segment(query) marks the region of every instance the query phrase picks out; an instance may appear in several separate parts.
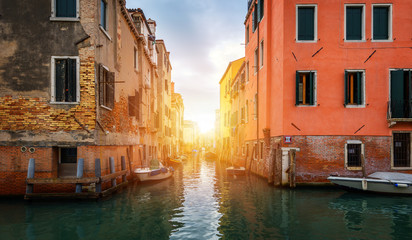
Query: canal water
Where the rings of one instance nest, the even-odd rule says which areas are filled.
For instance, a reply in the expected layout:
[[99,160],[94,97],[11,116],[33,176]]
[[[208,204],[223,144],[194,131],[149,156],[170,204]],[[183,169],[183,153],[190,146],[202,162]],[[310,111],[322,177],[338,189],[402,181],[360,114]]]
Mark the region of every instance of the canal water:
[[350,193],[332,188],[315,188],[279,189],[268,186],[265,180],[254,176],[236,177],[227,176],[224,167],[218,163],[199,160],[188,160],[183,167],[177,168],[174,177],[158,183],[133,184],[126,189],[108,199],[95,202],[36,202],[28,203],[21,200],[0,200],[0,239],[94,239],[248,239],[412,239],[412,199],[407,197],[395,197]]

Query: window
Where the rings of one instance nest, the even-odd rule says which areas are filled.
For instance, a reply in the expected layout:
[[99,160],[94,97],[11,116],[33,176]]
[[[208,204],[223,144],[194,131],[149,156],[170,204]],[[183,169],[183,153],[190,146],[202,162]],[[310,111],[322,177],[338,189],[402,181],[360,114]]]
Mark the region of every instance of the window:
[[364,95],[365,84],[364,77],[364,71],[355,71],[348,70],[346,71],[345,72],[345,106],[350,105],[364,105],[365,100]]
[[409,168],[411,167],[410,154],[410,133],[393,133],[393,162],[392,166],[396,168],[396,167],[403,168]]
[[298,5],[297,8],[297,12],[296,16],[297,16],[296,24],[297,30],[296,28],[297,38],[296,36],[297,41],[316,41],[317,35],[317,10],[315,5]]
[[263,67],[264,53],[264,44],[263,39],[260,43],[260,67]]
[[107,31],[107,2],[105,0],[101,0],[101,14],[100,25],[103,29]]
[[249,143],[246,143],[246,158],[250,157],[249,156]]
[[165,90],[168,94],[168,83],[166,78],[165,81]]
[[249,81],[249,62],[247,62],[246,65],[246,83],[250,82]]
[[392,12],[391,5],[385,5],[377,4],[372,6],[372,40],[382,41],[383,40],[390,40],[392,37],[392,31],[391,33],[392,28],[391,26],[392,22],[391,17],[392,19]]
[[254,120],[257,120],[257,115],[258,111],[257,107],[258,109],[258,94],[256,93],[254,97]]
[[247,25],[246,30],[246,38],[245,36],[246,40],[246,46],[249,42],[249,25]]
[[53,0],[51,1],[52,5],[52,9],[51,20],[59,20],[74,21],[78,21],[79,17],[79,0]]
[[260,144],[260,159],[263,159],[263,154],[264,144],[262,141]]
[[254,54],[254,73],[256,74],[258,70],[258,48],[256,48]]
[[253,24],[252,22],[252,29],[254,33],[256,29],[258,24],[257,25],[258,21],[258,9],[256,4],[255,3],[254,10],[252,16],[253,17],[252,20]]
[[80,95],[79,72],[80,65],[79,61],[79,57],[61,57],[53,56],[51,66],[52,73],[51,88],[51,102],[56,103],[76,103],[80,102]]
[[138,53],[136,48],[134,48],[134,67],[137,71],[138,69]]
[[255,160],[258,159],[258,152],[259,148],[258,150],[258,145],[256,142],[254,145],[254,158]]
[[65,177],[71,177],[76,176],[77,168],[76,164],[77,162],[77,148],[58,148],[59,163],[58,170],[58,175],[60,178]]
[[365,23],[364,14],[364,5],[346,5],[345,8],[345,40],[350,41],[358,41],[365,40],[364,37],[364,27]]
[[101,64],[99,66],[99,97],[100,105],[106,107],[110,109],[113,109],[114,105],[115,95],[115,73],[113,72],[109,72],[109,70]]
[[245,109],[245,116],[246,114],[245,119],[246,124],[248,121],[248,117],[249,113],[248,108],[249,110],[248,104],[248,100],[246,100]]
[[390,118],[412,118],[412,107],[410,103],[412,102],[412,95],[410,86],[412,86],[412,70],[401,69],[399,70],[394,70],[390,71],[390,105],[389,103],[390,109]]
[[258,19],[259,23],[263,18],[264,14],[264,0],[259,0],[258,3]]
[[316,102],[316,93],[315,89],[316,83],[316,72],[310,71],[297,71],[296,74],[296,105],[307,105],[314,106]]
[[346,167],[350,170],[359,170],[362,166],[362,156],[364,151],[362,142],[357,140],[348,140],[346,144],[345,145],[345,157]]

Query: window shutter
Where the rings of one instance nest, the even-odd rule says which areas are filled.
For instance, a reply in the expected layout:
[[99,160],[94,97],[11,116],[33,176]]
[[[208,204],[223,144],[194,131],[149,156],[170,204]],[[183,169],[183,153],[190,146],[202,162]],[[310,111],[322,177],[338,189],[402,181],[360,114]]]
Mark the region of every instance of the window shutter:
[[300,7],[302,8],[298,8],[298,40],[314,40],[314,7]]
[[255,5],[254,10],[252,16],[253,17],[252,21],[253,25],[252,23],[253,27],[253,32],[256,30],[257,26],[257,16],[258,18],[257,13],[257,5]]
[[128,104],[129,112],[129,116],[135,116],[136,114],[136,107],[135,109],[136,102],[135,100],[136,96],[128,96]]
[[314,72],[310,72],[309,77],[309,101],[310,105],[314,105]]
[[299,104],[299,73],[300,72],[296,71],[296,90],[295,88],[296,92],[295,105],[298,106]]
[[373,11],[373,39],[380,40],[384,40],[389,38],[389,32],[388,28],[389,28],[388,24],[389,16],[389,8],[385,6],[381,7],[374,6]]
[[99,63],[99,78],[98,76],[99,82],[99,103],[100,105],[104,105],[104,80],[104,72],[105,70],[101,63],[100,65]]
[[67,59],[67,80],[66,97],[66,101],[69,102],[76,102],[77,84],[76,64],[76,59]]
[[346,39],[349,40],[362,40],[362,7],[347,7],[346,10]]
[[362,87],[363,83],[362,85],[363,80],[362,77],[363,73],[361,72],[357,72],[357,103],[358,105],[362,105],[363,103],[363,89]]
[[403,70],[398,70],[396,71],[391,71],[391,99],[390,97],[391,103],[391,108],[392,118],[402,118],[403,116],[403,111],[405,103],[404,102],[404,94],[403,87],[404,83],[403,78]]
[[346,106],[349,102],[349,95],[348,97],[349,92],[348,79],[348,73],[349,72],[345,71],[344,76],[344,103]]
[[75,0],[55,0],[56,2],[56,7],[55,5],[56,11],[56,17],[76,17],[77,13],[77,1]]
[[264,0],[260,0],[259,2],[261,3],[259,3],[260,7],[260,16],[259,21],[261,21],[264,16]]
[[64,59],[56,59],[55,62],[55,101],[58,102],[63,102],[65,94],[64,95],[65,90],[66,74],[66,62],[68,62]]
[[108,72],[108,81],[107,90],[108,104],[107,102],[109,108],[113,109],[114,108],[115,96],[115,73],[113,72]]

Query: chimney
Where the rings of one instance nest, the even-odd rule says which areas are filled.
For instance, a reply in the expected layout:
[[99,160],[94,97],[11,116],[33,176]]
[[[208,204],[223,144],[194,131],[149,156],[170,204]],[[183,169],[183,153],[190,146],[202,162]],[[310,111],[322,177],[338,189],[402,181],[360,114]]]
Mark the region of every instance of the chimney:
[[147,22],[148,24],[151,32],[154,37],[156,34],[156,21],[155,21],[150,18],[147,20]]

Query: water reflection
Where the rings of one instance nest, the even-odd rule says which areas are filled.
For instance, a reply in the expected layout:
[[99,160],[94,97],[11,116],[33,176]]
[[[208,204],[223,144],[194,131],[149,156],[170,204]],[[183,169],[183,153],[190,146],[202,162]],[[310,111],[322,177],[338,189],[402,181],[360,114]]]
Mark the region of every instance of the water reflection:
[[226,175],[225,166],[218,163],[203,161],[197,158],[187,160],[183,168],[176,169],[174,177],[157,183],[135,184],[109,199],[97,202],[41,202],[26,203],[21,200],[0,200],[0,225],[1,239],[185,239],[377,239],[412,239],[412,200],[407,197],[389,197],[356,193],[349,193],[331,188],[301,188],[294,190],[273,188],[268,186],[265,180],[254,176],[234,177]]

